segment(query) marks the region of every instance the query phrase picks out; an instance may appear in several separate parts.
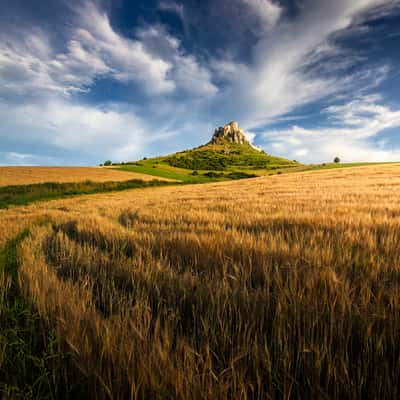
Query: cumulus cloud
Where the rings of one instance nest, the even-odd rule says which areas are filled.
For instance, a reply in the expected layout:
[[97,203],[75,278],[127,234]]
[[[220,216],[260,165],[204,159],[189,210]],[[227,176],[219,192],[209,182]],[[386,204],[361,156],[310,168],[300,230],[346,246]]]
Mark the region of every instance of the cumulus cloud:
[[117,33],[111,26],[108,16],[105,12],[101,12],[92,2],[88,2],[85,7],[81,9],[79,25],[83,26],[74,33],[83,48],[88,49],[89,54],[93,54],[106,62],[109,66],[112,76],[118,80],[127,82],[132,81],[140,81],[146,89],[153,93],[163,93],[173,91],[175,87],[175,83],[167,77],[172,66],[160,56],[149,52],[140,40],[126,38]]
[[378,140],[387,129],[400,127],[400,110],[395,110],[381,104],[381,97],[377,95],[368,95],[343,104],[327,107],[324,111],[330,124],[315,129],[306,128],[295,125],[286,129],[265,131],[262,135],[263,144],[281,154],[294,158],[299,158],[305,162],[321,162],[332,161],[334,156],[338,156],[344,161],[398,161],[400,157],[400,149],[394,149],[387,146],[384,139]]
[[218,89],[212,82],[212,77],[211,73],[207,67],[201,65],[193,55],[187,54],[181,49],[180,41],[166,32],[165,28],[161,26],[147,26],[137,31],[137,35],[141,42],[148,50],[152,54],[161,56],[165,60],[172,66],[169,75],[172,80],[176,84],[177,88],[192,95],[207,96],[211,96],[217,93]]
[[115,161],[131,161],[147,156],[161,155],[174,152],[185,147],[189,149],[193,144],[193,132],[199,133],[200,143],[209,140],[213,128],[213,124],[200,118],[187,107],[167,105],[163,108],[157,104],[146,113],[132,108],[129,104],[117,103],[107,103],[100,105],[81,104],[72,102],[69,98],[57,98],[51,97],[35,103],[11,104],[0,101],[0,136],[1,149],[0,154],[0,163],[16,165],[51,164],[96,164],[109,158]]
[[[146,144],[152,140],[151,132],[145,122],[138,117],[116,105],[110,105],[105,109],[84,105],[76,105],[65,101],[52,99],[51,101],[38,104],[26,104],[12,107],[0,102],[0,119],[10,121],[0,127],[0,137],[6,137],[10,131],[15,132],[9,140],[11,146],[24,142],[39,153],[34,156],[39,159],[41,149],[51,149],[55,152],[81,155],[85,154],[88,159],[102,160],[101,157],[122,160],[138,157]],[[9,152],[8,157],[13,157],[23,161],[34,159],[32,154],[27,155],[24,160],[15,152]],[[45,163],[48,157],[43,155]]]
[[[125,40],[114,33],[109,26],[109,35],[105,35],[101,38],[95,38],[96,32],[92,33],[85,29],[77,29],[73,34],[73,38],[68,40],[65,52],[54,54],[53,50],[49,48],[47,52],[38,52],[35,47],[31,47],[29,42],[33,40],[44,47],[48,45],[43,40],[43,35],[32,35],[29,41],[8,41],[0,46],[0,90],[24,94],[33,90],[41,94],[48,93],[69,94],[75,92],[87,90],[95,81],[97,77],[108,76],[124,82],[135,81],[141,81],[145,89],[152,93],[163,93],[173,91],[175,87],[174,82],[168,79],[167,74],[171,66],[166,62],[149,54],[140,42]],[[109,24],[105,16],[100,15],[98,23]]]
[[44,33],[39,31],[24,34],[22,39],[5,37],[0,46],[0,88],[1,92],[25,93],[34,90],[43,93],[43,91],[64,94],[89,90],[98,77],[110,77],[124,83],[135,82],[150,95],[167,94],[180,89],[198,96],[215,94],[218,90],[211,81],[211,75],[205,66],[200,65],[195,56],[184,52],[178,40],[169,34],[161,27],[149,27],[138,31],[136,37],[128,38],[116,32],[111,25],[108,15],[100,10],[91,2],[87,2],[84,7],[78,9],[78,18],[76,24],[70,31],[65,50],[56,52],[50,45]]
[[[116,160],[131,160],[141,156],[147,151],[151,152],[151,143],[157,148],[179,133],[189,138],[186,119],[192,118],[191,124],[199,126],[188,105],[176,103],[176,96],[191,96],[191,101],[214,95],[218,91],[211,81],[212,77],[206,66],[201,65],[195,56],[184,51],[179,40],[172,36],[161,26],[143,26],[132,33],[132,38],[125,37],[115,31],[110,23],[109,16],[88,1],[83,7],[78,9],[74,24],[67,29],[64,47],[54,46],[48,39],[49,35],[38,29],[24,32],[20,35],[10,35],[1,31],[0,50],[0,119],[4,122],[0,127],[0,146],[5,150],[0,155],[1,161],[11,164],[37,164],[40,159],[45,163],[58,163],[64,160],[101,161],[104,157]],[[148,104],[114,104],[106,101],[101,104],[80,104],[77,94],[90,91],[101,77],[115,79],[125,85],[128,91],[130,82],[134,82],[152,101]],[[22,151],[21,146],[34,148],[36,153],[32,154]],[[181,123],[176,122],[177,115],[184,115]],[[48,154],[59,154],[54,159]]]

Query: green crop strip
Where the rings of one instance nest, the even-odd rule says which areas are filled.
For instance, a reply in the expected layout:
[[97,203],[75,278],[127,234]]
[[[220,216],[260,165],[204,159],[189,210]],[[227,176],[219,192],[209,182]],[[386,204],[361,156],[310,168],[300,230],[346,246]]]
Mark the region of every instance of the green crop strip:
[[49,200],[87,194],[92,194],[141,188],[144,188],[177,184],[176,182],[169,182],[157,180],[147,181],[135,179],[131,180],[118,182],[94,182],[90,181],[75,183],[45,183],[25,185],[11,186],[0,187],[0,208],[6,208],[11,205],[25,205],[36,201]]
[[69,355],[63,351],[53,329],[45,323],[29,302],[25,300],[18,286],[18,246],[30,232],[24,231],[16,238],[8,242],[4,248],[0,249],[0,389],[0,399],[54,399],[85,398],[83,391],[84,385],[79,385],[79,376],[77,385],[71,385],[72,375],[76,379],[77,371],[70,368]]

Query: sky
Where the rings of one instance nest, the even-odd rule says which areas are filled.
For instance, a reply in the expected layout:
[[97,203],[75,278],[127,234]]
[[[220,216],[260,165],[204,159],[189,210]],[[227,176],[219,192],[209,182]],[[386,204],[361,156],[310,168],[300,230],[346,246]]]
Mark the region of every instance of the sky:
[[44,0],[40,1],[0,0],[0,165],[97,165],[105,160],[128,161],[175,152],[204,144],[210,140],[215,128],[236,119],[254,143],[269,153],[306,163],[330,162],[337,156],[344,162],[363,161],[400,161],[400,0]]

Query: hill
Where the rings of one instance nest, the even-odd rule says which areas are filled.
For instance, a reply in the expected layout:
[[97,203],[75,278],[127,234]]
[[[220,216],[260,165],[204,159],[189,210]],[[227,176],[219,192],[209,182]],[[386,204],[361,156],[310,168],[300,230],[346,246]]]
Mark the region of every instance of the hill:
[[163,177],[185,181],[202,182],[212,180],[238,179],[265,175],[295,167],[302,166],[298,162],[270,155],[250,143],[242,129],[234,121],[215,130],[214,134],[208,143],[199,147],[169,155],[127,163],[117,166],[121,169]]

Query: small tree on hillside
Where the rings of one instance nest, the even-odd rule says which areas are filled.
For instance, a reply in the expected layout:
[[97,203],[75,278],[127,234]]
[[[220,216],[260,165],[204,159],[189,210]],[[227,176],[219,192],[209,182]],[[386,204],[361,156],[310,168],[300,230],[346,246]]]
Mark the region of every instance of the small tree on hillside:
[[112,165],[112,161],[111,160],[107,160],[104,162],[104,166],[111,166]]
[[340,158],[339,157],[335,157],[334,159],[334,163],[340,163]]

